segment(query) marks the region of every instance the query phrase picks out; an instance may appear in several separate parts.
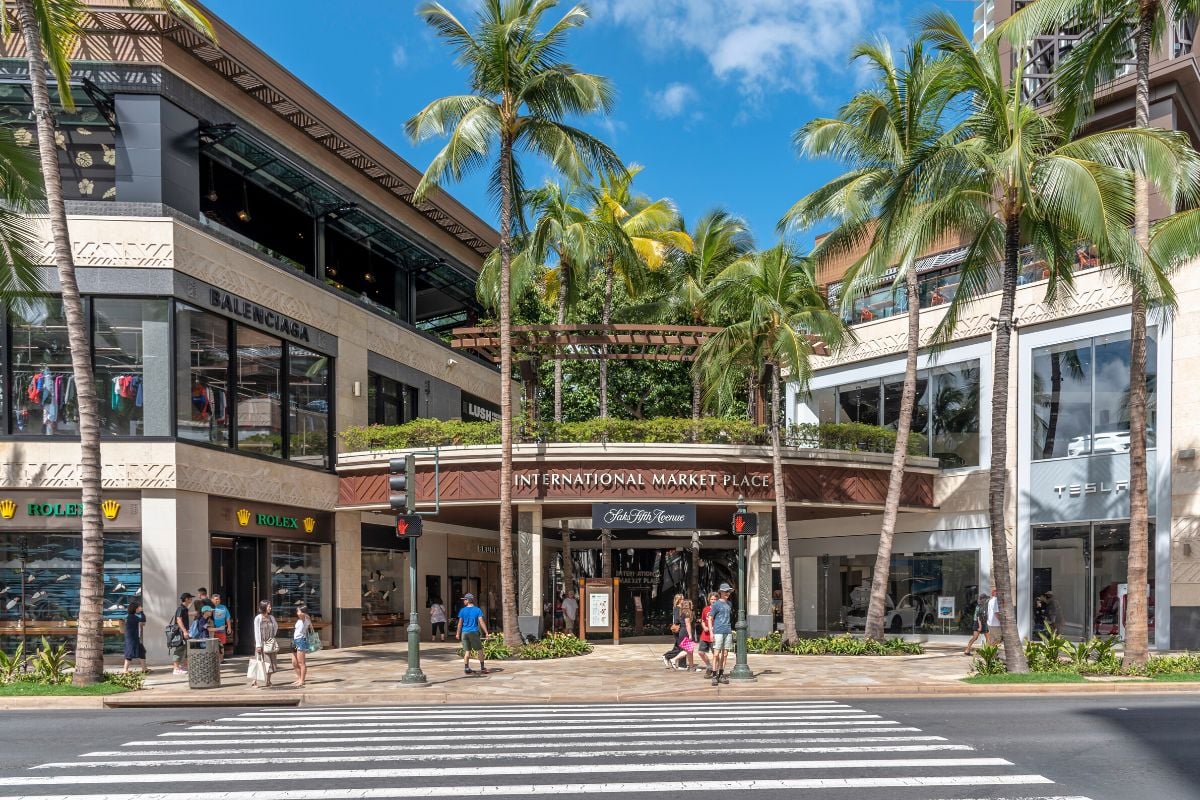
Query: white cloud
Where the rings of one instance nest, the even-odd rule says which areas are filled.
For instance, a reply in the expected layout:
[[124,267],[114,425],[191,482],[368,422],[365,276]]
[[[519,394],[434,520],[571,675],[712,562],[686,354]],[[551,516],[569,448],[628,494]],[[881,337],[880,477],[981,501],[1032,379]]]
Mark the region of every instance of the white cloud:
[[659,116],[665,118],[672,118],[686,115],[691,118],[697,118],[701,115],[695,108],[699,96],[696,90],[688,84],[675,82],[670,84],[660,91],[650,93],[649,99],[654,112]]
[[771,91],[792,90],[814,95],[844,92],[844,86],[824,86],[827,77],[853,76],[847,60],[850,46],[890,23],[893,9],[889,0],[657,0],[606,0],[598,14],[603,20],[629,28],[652,53],[668,54],[681,48],[703,55],[717,78],[736,82],[743,93],[754,98]]
[[408,59],[407,49],[402,45],[396,44],[391,53],[392,62],[395,67],[400,68],[406,66]]

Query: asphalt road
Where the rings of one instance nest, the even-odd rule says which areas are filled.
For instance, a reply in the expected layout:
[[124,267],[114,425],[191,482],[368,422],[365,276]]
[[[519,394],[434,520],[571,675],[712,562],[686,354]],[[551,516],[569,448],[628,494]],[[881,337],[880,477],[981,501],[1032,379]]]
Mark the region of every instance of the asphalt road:
[[410,707],[4,712],[0,714],[0,798],[55,798],[72,800],[356,800],[360,798],[523,797],[547,794],[680,798],[714,794],[758,799],[953,800],[1052,798],[1058,800],[1195,800],[1200,797],[1200,698],[1176,697],[937,699],[643,705],[469,706]]

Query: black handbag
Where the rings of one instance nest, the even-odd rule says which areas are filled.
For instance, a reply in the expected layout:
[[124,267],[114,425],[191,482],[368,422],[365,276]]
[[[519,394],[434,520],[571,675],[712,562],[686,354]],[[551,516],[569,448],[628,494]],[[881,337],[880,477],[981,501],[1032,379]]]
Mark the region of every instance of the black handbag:
[[169,649],[178,648],[184,644],[184,639],[182,631],[176,623],[171,623],[165,626],[166,644]]

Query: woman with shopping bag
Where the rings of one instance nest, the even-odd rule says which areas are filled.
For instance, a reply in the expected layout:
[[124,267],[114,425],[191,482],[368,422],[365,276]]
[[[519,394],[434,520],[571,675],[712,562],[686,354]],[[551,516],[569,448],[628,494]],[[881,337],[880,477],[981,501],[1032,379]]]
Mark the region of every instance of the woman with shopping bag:
[[255,652],[248,668],[247,677],[252,687],[256,687],[260,684],[265,687],[271,686],[271,676],[276,670],[276,659],[279,647],[275,637],[278,632],[278,623],[271,613],[272,607],[269,600],[262,600],[259,604],[260,613],[254,618]]

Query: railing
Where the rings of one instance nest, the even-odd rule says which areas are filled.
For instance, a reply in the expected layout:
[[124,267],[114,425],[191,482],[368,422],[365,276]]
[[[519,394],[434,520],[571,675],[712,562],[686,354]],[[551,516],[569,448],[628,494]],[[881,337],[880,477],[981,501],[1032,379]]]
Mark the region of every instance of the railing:
[[[659,418],[644,420],[599,419],[557,424],[550,422],[531,423],[522,419],[514,420],[514,434],[518,441],[528,443],[634,443],[743,445],[766,446],[770,444],[769,429],[746,420],[703,417],[696,423],[690,418]],[[403,425],[354,427],[339,433],[345,451],[352,452],[438,447],[500,444],[500,422],[470,422],[421,419]],[[784,445],[791,448],[816,448],[855,452],[891,453],[894,449],[896,434],[890,428],[854,423],[810,423],[788,427],[783,437]],[[928,453],[925,437],[914,433],[909,440],[909,454],[921,456]]]

